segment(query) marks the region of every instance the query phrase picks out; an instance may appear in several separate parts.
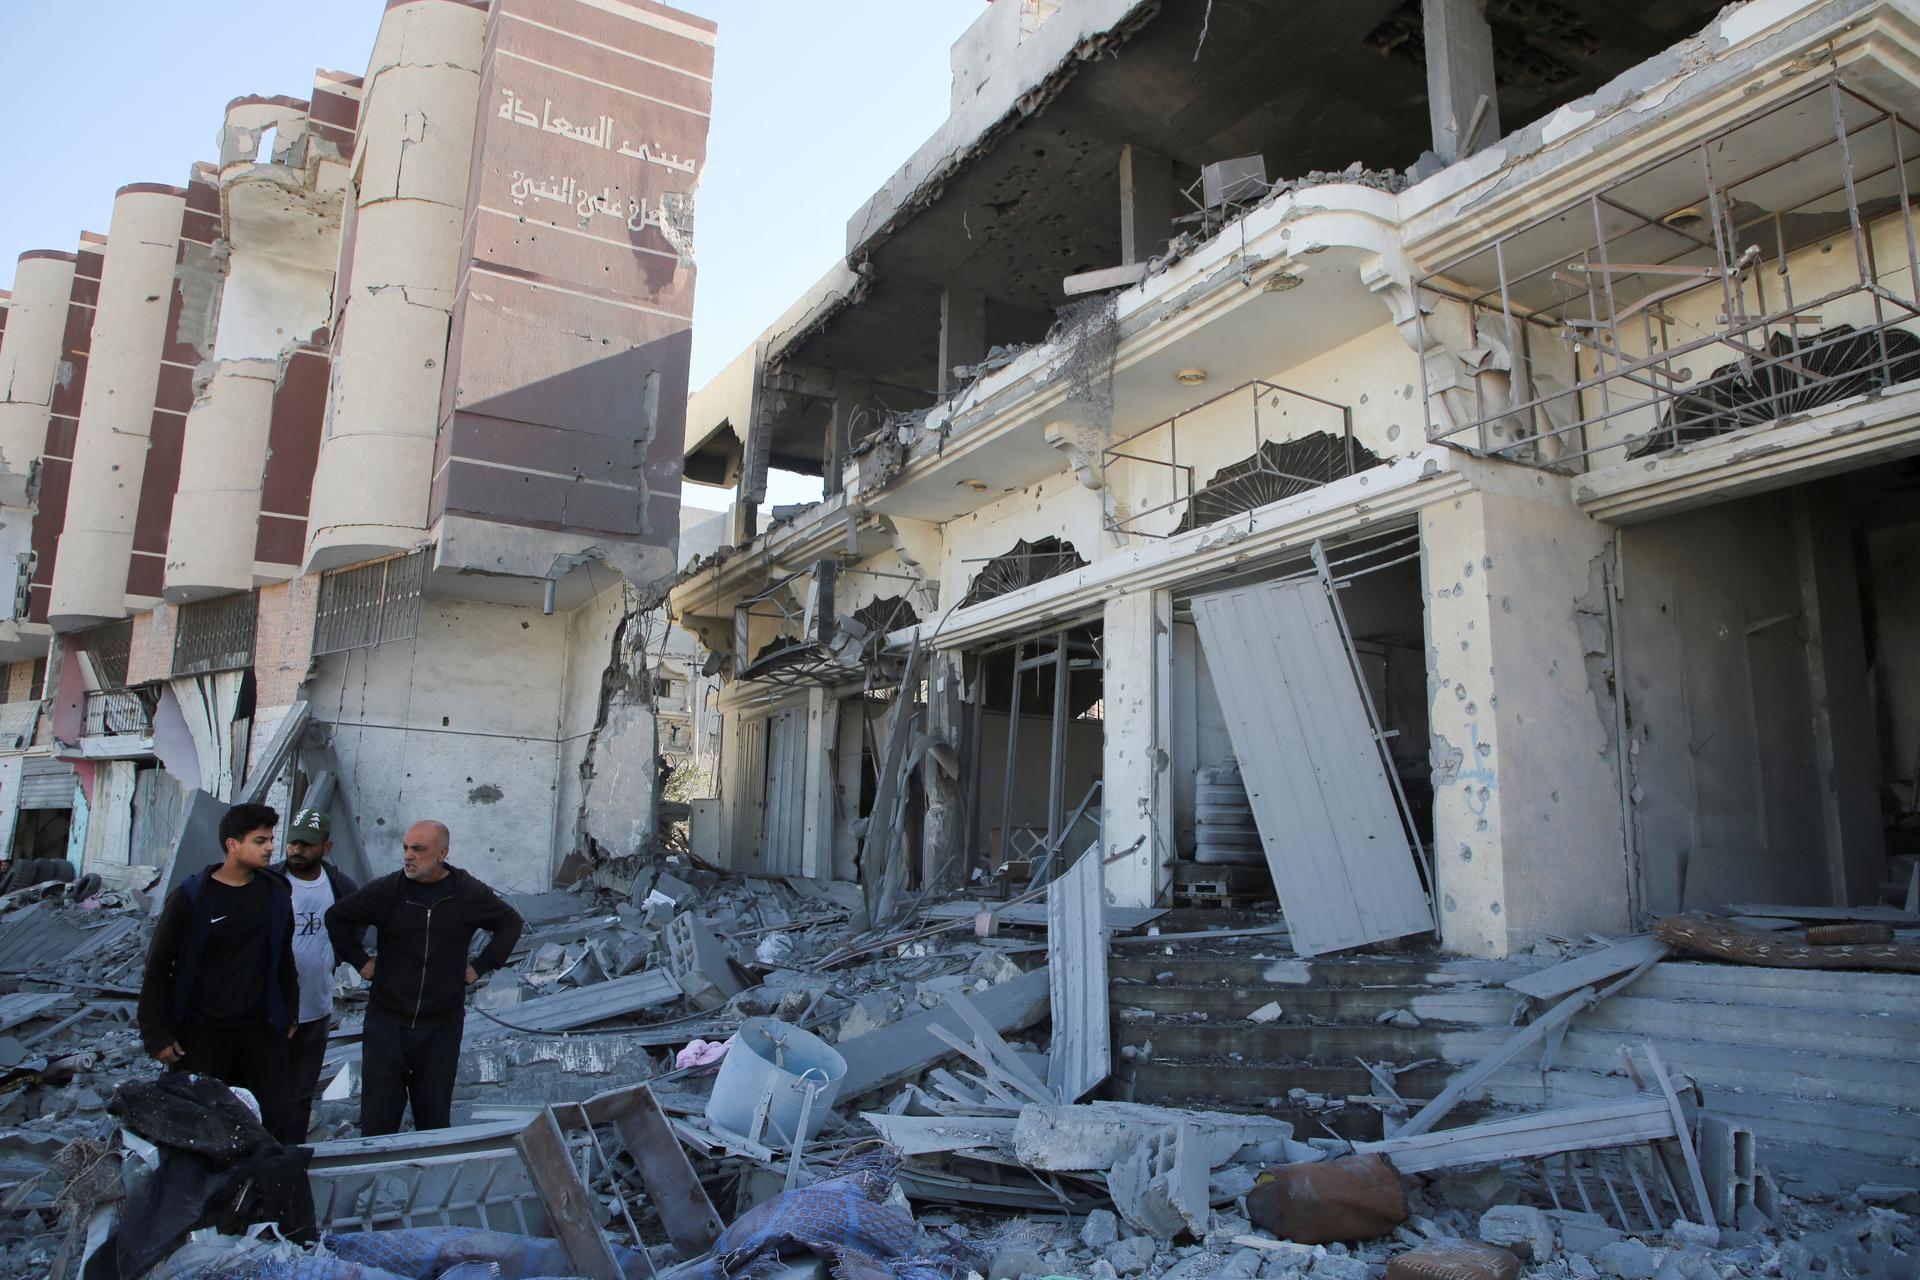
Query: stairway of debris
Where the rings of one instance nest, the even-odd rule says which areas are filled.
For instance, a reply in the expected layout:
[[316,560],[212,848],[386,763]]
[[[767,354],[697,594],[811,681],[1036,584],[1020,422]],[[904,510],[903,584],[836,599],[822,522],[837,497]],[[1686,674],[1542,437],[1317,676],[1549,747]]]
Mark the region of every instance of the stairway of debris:
[[[1360,1099],[1386,1098],[1390,1086],[1415,1109],[1440,1090],[1461,1063],[1449,1053],[1448,1037],[1510,1022],[1517,998],[1496,984],[1524,970],[1499,963],[1449,961],[1412,946],[1307,960],[1295,957],[1284,932],[1161,943],[1121,941],[1110,949],[1109,972],[1115,1067],[1111,1096],[1170,1105],[1262,1112],[1293,1122],[1297,1135],[1374,1139],[1381,1136],[1381,1108]],[[1274,927],[1282,922],[1277,911],[1180,909],[1157,921],[1160,934]],[[1485,1109],[1466,1106],[1454,1114],[1459,1123]]]

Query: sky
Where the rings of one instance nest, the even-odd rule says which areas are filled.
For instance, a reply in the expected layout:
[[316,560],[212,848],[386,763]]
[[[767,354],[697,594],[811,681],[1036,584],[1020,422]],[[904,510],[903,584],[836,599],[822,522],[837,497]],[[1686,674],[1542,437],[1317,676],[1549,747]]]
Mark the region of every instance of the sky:
[[[682,0],[678,7],[720,23],[714,111],[696,218],[697,285],[691,384],[699,388],[842,256],[846,219],[934,132],[947,115],[950,45],[984,9],[983,0]],[[383,0],[82,0],[0,0],[0,47],[16,53],[0,86],[0,183],[16,193],[0,223],[0,288],[10,285],[17,255],[32,248],[72,249],[81,230],[107,232],[114,191],[132,181],[183,184],[194,160],[212,160],[227,101],[243,94],[308,96],[315,67],[364,73]],[[724,506],[725,491],[688,485],[688,502]],[[769,494],[774,503],[808,495],[791,485]]]

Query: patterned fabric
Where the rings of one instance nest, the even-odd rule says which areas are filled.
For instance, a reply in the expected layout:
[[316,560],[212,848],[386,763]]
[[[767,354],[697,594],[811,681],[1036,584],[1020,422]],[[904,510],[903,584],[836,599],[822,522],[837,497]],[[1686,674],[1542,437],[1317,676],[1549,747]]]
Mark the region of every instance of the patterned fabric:
[[918,1228],[909,1211],[889,1203],[900,1156],[889,1148],[847,1160],[840,1176],[780,1194],[746,1213],[723,1232],[710,1255],[688,1273],[688,1280],[741,1280],[769,1267],[782,1251],[807,1250],[828,1261],[837,1280],[962,1280],[970,1270],[985,1270],[985,1257],[962,1241],[949,1237],[931,1252],[910,1256],[918,1238]]
[[1770,967],[1824,969],[1868,969],[1920,973],[1920,945],[1895,943],[1876,945],[1813,945],[1796,934],[1759,929],[1702,913],[1689,913],[1657,920],[1652,931],[1657,939],[1681,950],[1718,959]]

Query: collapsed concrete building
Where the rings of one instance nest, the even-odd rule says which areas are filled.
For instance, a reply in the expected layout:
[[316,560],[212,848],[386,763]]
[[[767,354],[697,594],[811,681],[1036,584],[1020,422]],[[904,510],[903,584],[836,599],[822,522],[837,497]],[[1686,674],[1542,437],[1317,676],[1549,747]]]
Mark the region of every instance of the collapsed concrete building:
[[691,227],[711,100],[714,25],[658,5],[415,0],[385,6],[364,75],[319,70],[306,97],[238,97],[227,107],[216,159],[195,166],[184,186],[137,182],[118,191],[108,234],[20,259],[0,355],[0,538],[18,581],[0,603],[0,653],[10,664],[0,769],[0,833],[17,859],[67,857],[80,872],[138,888],[232,798],[328,799],[345,859],[392,865],[400,831],[423,814],[446,820],[462,862],[505,888],[545,890],[559,870],[632,857],[654,832],[660,702],[677,713],[672,753],[692,754],[686,661],[665,667],[657,586],[677,568],[680,453],[694,291]]
[[[1901,3],[1578,5],[1003,0],[953,48],[952,116],[848,222],[846,257],[689,403],[686,477],[738,495],[731,551],[681,579],[672,607],[726,665],[720,804],[696,846],[741,872],[895,879],[899,893],[1052,874],[1098,840],[1113,902],[1133,907],[1231,895],[1239,861],[1268,866],[1298,954],[1433,932],[1444,951],[1487,958],[1713,901],[1866,904],[1911,878],[1919,710],[1913,603],[1920,299],[1911,220],[1914,9]],[[764,529],[752,514],[775,471],[820,477],[821,501]]]

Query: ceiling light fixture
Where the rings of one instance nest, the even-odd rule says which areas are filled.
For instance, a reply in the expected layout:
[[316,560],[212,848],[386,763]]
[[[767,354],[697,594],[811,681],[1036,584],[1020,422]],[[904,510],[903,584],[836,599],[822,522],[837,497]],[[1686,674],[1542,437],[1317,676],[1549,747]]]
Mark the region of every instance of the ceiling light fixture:
[[1187,368],[1179,371],[1176,375],[1176,380],[1183,385],[1198,385],[1203,383],[1208,379],[1207,371],[1196,368]]

